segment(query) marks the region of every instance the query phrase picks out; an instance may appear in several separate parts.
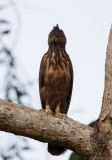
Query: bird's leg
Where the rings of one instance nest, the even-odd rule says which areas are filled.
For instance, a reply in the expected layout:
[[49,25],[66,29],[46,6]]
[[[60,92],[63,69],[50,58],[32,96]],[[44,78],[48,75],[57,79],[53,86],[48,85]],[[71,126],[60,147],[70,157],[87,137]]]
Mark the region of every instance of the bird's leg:
[[66,117],[66,114],[63,114],[59,112],[56,112],[56,114],[62,117]]
[[50,107],[49,105],[46,105],[46,109],[45,112],[48,113],[52,114],[52,110],[51,112]]
[[47,104],[45,109],[40,109],[40,111],[44,111],[44,112],[52,114],[52,110],[51,112],[49,105],[48,106]]
[[62,117],[67,115],[65,114],[60,113],[60,104],[58,104],[56,108],[55,113],[56,114]]
[[46,112],[46,110],[44,109],[40,109],[38,110]]

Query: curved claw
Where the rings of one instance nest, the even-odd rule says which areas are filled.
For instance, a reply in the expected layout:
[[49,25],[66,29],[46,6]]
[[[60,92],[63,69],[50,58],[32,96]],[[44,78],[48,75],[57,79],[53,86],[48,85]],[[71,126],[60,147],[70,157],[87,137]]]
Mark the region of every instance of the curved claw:
[[52,114],[52,111],[50,109],[46,109],[45,112],[48,113]]
[[47,111],[43,109],[39,109],[39,111],[43,111],[45,112]]
[[62,117],[66,117],[66,114],[63,114],[59,112],[56,112],[56,114]]
[[43,110],[45,109],[40,109],[40,111],[44,111],[44,112],[52,114],[52,111],[49,109]]

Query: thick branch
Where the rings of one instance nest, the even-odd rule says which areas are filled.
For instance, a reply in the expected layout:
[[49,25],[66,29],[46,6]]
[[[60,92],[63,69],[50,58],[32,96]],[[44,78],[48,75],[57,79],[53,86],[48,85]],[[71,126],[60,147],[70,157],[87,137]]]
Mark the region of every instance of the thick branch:
[[105,71],[105,85],[103,99],[102,107],[101,111],[99,119],[100,118],[105,119],[108,113],[109,114],[111,111],[112,113],[112,25],[111,27],[109,37],[107,48],[106,56]]
[[[108,158],[110,160],[112,159],[112,25],[111,27],[109,37],[107,49],[106,55],[105,72],[105,85],[103,99],[101,111],[100,115],[95,125],[95,129],[96,133],[97,141],[98,144],[101,149],[105,150],[104,155],[106,155],[106,159]],[[105,159],[102,154],[103,159]]]
[[93,131],[94,130],[90,127],[73,120],[67,117],[62,117],[64,118],[54,115],[49,115],[46,113],[42,111],[38,111],[18,104],[10,103],[6,101],[2,100],[0,100],[0,130],[13,133],[17,135],[25,136],[43,142],[48,142],[63,145],[68,148],[74,151],[75,151],[84,157],[89,157],[93,152],[93,150],[90,142],[90,138]]

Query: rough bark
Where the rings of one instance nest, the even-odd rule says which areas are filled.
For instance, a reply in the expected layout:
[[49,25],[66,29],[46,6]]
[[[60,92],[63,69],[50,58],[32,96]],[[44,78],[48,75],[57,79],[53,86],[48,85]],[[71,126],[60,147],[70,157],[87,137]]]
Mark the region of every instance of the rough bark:
[[71,150],[74,151],[83,157],[83,159],[92,160],[111,160],[112,158],[112,26],[111,28],[107,49],[105,69],[105,86],[102,104],[101,112],[97,121],[94,128],[92,128],[88,126],[73,120],[67,117],[61,117],[57,115],[51,115],[42,111],[35,110],[21,105],[12,103],[2,100],[0,100],[0,130],[16,134],[17,135],[25,136],[42,142],[53,143],[62,145]]
[[90,141],[90,136],[93,131],[94,130],[90,127],[73,120],[67,117],[61,117],[57,115],[51,115],[44,112],[33,109],[17,104],[7,102],[3,100],[0,100],[0,130],[13,133],[17,135],[25,136],[43,142],[48,142],[63,145],[67,148],[71,149],[71,150],[75,151],[85,157],[89,157],[92,154],[93,150]]
[[[97,121],[94,129],[95,129],[97,141],[99,147],[104,153],[103,155],[101,152],[101,157],[105,158],[103,157],[105,156],[107,160],[109,159],[110,160],[112,159],[112,25],[111,27],[109,37],[107,48],[106,58],[105,69],[105,85],[103,98],[101,112]],[[106,156],[107,155],[109,156]]]

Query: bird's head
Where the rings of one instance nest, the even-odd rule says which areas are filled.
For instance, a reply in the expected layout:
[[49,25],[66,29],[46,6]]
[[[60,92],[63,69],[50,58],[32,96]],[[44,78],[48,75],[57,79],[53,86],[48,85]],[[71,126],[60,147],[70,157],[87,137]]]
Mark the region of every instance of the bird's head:
[[66,38],[63,31],[58,27],[58,23],[55,28],[54,26],[53,29],[49,34],[48,38],[48,42],[49,46],[51,46],[56,45],[54,46],[59,45],[61,47],[65,48],[66,42]]

